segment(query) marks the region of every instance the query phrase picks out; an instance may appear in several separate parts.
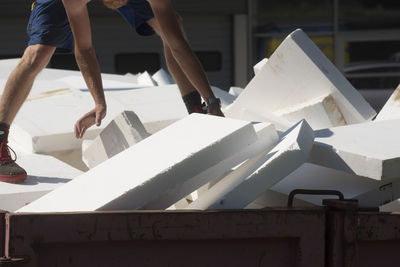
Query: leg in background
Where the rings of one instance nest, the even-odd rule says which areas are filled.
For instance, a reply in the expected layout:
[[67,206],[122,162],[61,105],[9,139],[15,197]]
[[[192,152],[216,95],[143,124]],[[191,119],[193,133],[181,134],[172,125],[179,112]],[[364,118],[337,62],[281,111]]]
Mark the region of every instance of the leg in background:
[[[170,0],[148,0],[155,16],[156,24],[160,26],[157,30],[163,41],[169,48],[173,57],[180,68],[192,85],[200,94],[204,100],[215,98],[204,70],[195,54],[194,53],[186,39],[176,15],[172,8]],[[210,114],[223,116],[219,106],[220,105],[208,106],[208,111]]]
[[[179,65],[176,61],[172,53],[170,48],[166,42],[162,39],[164,51],[165,58],[167,65],[169,71],[177,84],[184,102],[189,113],[197,112],[201,112],[201,105],[202,101],[200,95],[192,84],[187,78],[185,73],[184,73]],[[161,36],[161,30],[159,25],[154,18],[146,22],[156,31],[154,32]],[[183,26],[180,18],[178,18],[183,36],[186,38],[183,31]]]

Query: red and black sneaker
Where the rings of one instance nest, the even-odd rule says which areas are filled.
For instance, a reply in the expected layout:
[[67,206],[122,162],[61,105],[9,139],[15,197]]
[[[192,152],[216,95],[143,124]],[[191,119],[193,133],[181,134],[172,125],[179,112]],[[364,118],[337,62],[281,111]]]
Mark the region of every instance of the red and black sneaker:
[[14,154],[16,159],[16,155],[14,151],[8,146],[6,141],[1,141],[0,144],[0,182],[19,183],[20,183],[26,180],[27,175],[26,171],[15,162],[16,161],[12,159],[10,152],[10,148],[13,152]]

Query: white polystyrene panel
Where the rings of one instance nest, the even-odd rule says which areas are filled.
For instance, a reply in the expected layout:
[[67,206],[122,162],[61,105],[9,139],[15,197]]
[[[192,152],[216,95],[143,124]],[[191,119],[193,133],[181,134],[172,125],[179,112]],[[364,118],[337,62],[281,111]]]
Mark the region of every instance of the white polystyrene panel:
[[0,209],[10,211],[14,211],[24,206],[24,205],[37,199],[51,191],[65,184],[81,174],[82,172],[53,157],[45,155],[27,153],[17,145],[9,142],[9,146],[17,153],[17,163],[26,170],[28,177],[23,183],[18,184],[6,183],[0,182]]
[[347,80],[343,75],[326,57],[319,49],[306,35],[302,30],[298,29],[289,35],[276,50],[265,64],[257,75],[252,79],[243,92],[232,105],[226,115],[233,118],[239,118],[241,110],[245,108],[261,115],[266,112],[273,112],[277,110],[301,104],[317,97],[332,94],[337,105],[342,113],[347,124],[363,122],[374,117],[375,112],[360,94]]
[[[78,177],[71,182],[19,210],[21,212],[30,211],[34,212],[49,211],[84,211],[105,210],[138,209],[167,191],[180,185],[188,179],[217,164],[227,157],[240,151],[250,143],[256,142],[257,137],[253,127],[250,123],[213,116],[196,114],[192,114],[138,143]],[[213,129],[207,132],[203,129]]]
[[393,120],[389,121],[377,121],[319,130],[315,132],[316,140],[309,161],[315,164],[320,165],[358,175],[380,180],[396,178],[400,178],[400,142],[398,141],[400,129],[400,120]]
[[238,209],[244,208],[265,191],[303,164],[307,159],[312,146],[314,137],[312,129],[305,121],[301,121],[285,133],[280,142],[271,151],[267,150],[262,152],[256,156],[251,158],[221,180],[187,207],[189,209]]

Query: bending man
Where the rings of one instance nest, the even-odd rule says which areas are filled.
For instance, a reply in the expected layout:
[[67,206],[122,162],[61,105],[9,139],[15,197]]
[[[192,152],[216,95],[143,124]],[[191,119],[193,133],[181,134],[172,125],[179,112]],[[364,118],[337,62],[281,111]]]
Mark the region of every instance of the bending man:
[[98,62],[92,44],[90,23],[86,5],[90,0],[38,0],[34,2],[27,30],[30,39],[27,47],[19,63],[8,78],[0,103],[0,182],[21,182],[25,180],[27,175],[25,170],[14,162],[7,144],[9,127],[30,91],[37,75],[48,63],[55,50],[70,51],[74,48],[76,60],[95,103],[95,107],[81,118],[75,125],[75,133],[77,137],[81,138],[86,129],[95,124],[99,126],[106,113],[106,105]]

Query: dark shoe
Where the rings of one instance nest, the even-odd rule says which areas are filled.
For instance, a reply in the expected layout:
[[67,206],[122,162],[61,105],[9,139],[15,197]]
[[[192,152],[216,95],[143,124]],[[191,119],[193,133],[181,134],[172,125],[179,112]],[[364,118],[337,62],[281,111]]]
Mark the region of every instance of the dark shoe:
[[[10,153],[10,149],[7,144],[7,142],[3,141],[4,142],[0,142],[0,182],[19,183],[20,183],[26,180],[27,175],[26,171],[17,164],[12,158]],[[14,154],[16,153],[13,150]]]

